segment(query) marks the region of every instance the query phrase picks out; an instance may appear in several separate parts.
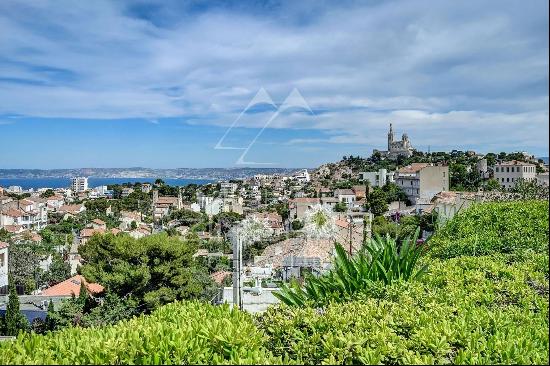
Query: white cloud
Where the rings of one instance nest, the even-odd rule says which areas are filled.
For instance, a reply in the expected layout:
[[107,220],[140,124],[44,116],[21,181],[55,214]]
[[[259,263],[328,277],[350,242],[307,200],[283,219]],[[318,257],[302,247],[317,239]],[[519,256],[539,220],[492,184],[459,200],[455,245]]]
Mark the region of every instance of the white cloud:
[[[21,114],[30,116],[109,119],[135,117],[156,120],[166,117],[185,117],[197,124],[229,125],[261,86],[280,103],[294,87],[298,88],[317,115],[291,114],[282,116],[272,123],[273,128],[315,128],[329,133],[328,143],[361,143],[383,145],[388,121],[393,121],[419,144],[456,145],[457,139],[474,144],[511,144],[511,136],[519,143],[541,149],[548,146],[548,3],[543,1],[470,3],[450,1],[383,2],[376,4],[350,3],[340,6],[313,3],[298,5],[290,2],[250,12],[218,8],[192,13],[187,9],[178,20],[179,4],[160,10],[153,21],[133,16],[127,3],[95,1],[64,4],[56,1],[24,3],[4,2],[0,4],[0,114]],[[262,126],[269,113],[245,115],[240,124],[244,126]]]

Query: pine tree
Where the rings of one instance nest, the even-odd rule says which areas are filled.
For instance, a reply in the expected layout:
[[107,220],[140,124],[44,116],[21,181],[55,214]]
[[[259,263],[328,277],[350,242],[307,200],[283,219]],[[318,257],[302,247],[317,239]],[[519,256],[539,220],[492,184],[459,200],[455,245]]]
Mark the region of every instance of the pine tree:
[[6,327],[6,335],[11,336],[16,336],[20,330],[26,330],[28,327],[28,323],[24,315],[20,311],[20,306],[15,284],[11,277],[9,280],[9,294],[8,303],[6,309],[5,321]]

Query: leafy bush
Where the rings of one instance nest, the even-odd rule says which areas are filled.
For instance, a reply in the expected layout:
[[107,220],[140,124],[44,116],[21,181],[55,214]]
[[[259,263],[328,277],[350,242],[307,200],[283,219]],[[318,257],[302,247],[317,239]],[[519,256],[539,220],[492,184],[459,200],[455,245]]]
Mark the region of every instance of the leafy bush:
[[299,363],[312,364],[471,364],[548,364],[548,268],[548,256],[536,254],[526,262],[515,262],[510,265],[508,256],[488,257],[464,257],[443,261],[435,259],[430,266],[430,275],[413,282],[397,282],[383,288],[377,298],[358,298],[348,303],[333,303],[324,308],[279,306],[270,308],[258,318],[259,326],[270,337],[266,347],[276,355],[289,357]]
[[547,252],[549,240],[549,217],[548,213],[549,207],[548,201],[513,201],[511,202],[498,202],[474,204],[467,209],[459,213],[445,224],[428,242],[431,248],[430,255],[441,258],[450,258],[462,255],[484,255],[494,253],[512,253],[528,249],[538,252]]
[[386,285],[398,280],[406,280],[418,278],[426,271],[427,266],[414,270],[423,248],[416,245],[419,230],[412,237],[404,240],[398,251],[396,240],[388,236],[382,238],[378,236],[367,244],[364,250],[350,258],[346,252],[340,244],[336,244],[336,256],[334,262],[334,268],[327,273],[318,277],[311,275],[306,276],[305,284],[303,290],[295,280],[289,285],[282,285],[281,290],[273,294],[286,305],[303,306],[309,303],[319,306],[332,301],[343,301],[348,300],[357,293],[373,290],[380,283]]
[[264,336],[255,326],[250,315],[236,310],[230,310],[228,305],[218,307],[198,302],[177,302],[159,308],[148,316],[143,316],[111,326],[99,328],[69,328],[42,336],[34,334],[22,334],[14,341],[0,343],[0,364],[175,364],[200,364],[223,363],[236,364],[281,363],[282,359],[273,357],[263,348]]

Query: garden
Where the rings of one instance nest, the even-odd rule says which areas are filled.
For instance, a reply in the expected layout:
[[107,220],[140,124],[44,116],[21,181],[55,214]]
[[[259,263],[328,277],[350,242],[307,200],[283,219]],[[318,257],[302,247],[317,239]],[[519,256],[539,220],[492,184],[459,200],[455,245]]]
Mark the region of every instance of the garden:
[[386,237],[376,238],[351,259],[340,248],[331,271],[316,279],[308,279],[304,288],[294,284],[282,288],[279,294],[282,303],[259,315],[254,315],[224,306],[214,306],[198,301],[177,301],[160,307],[150,313],[111,325],[86,328],[72,327],[40,335],[32,333],[20,334],[16,340],[0,342],[0,364],[11,364],[332,364],[549,364],[549,312],[548,201],[517,201],[477,204],[458,214],[437,231],[424,245],[417,247],[415,237],[400,242]]

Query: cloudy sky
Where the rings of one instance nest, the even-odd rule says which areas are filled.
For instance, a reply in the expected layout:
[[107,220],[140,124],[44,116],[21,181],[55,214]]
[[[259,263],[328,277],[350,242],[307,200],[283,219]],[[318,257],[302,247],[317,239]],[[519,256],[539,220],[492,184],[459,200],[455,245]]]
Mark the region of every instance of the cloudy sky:
[[544,0],[518,1],[257,1],[253,2],[147,1],[22,1],[4,0],[0,2],[0,168],[145,167],[203,167],[260,166],[313,167],[349,154],[367,156],[374,148],[385,149],[388,124],[392,122],[398,135],[407,132],[415,148],[425,150],[528,151],[538,156],[548,156],[549,118],[548,2]]

